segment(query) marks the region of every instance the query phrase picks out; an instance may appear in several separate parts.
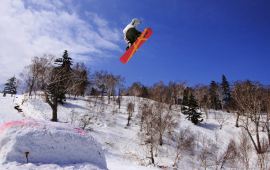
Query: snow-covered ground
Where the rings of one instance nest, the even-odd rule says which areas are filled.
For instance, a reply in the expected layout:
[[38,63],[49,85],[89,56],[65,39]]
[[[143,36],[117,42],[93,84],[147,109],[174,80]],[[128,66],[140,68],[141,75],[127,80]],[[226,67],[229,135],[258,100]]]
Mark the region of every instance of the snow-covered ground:
[[[0,97],[0,115],[1,123],[13,120],[32,119],[42,123],[49,131],[50,126],[55,130],[59,126],[63,126],[67,129],[74,129],[83,126],[81,119],[91,117],[90,123],[86,127],[87,134],[93,136],[94,140],[101,144],[102,149],[105,155],[108,169],[112,170],[155,169],[161,169],[158,167],[163,167],[171,169],[176,157],[176,145],[177,137],[171,134],[166,133],[164,139],[164,144],[156,150],[155,160],[156,166],[151,165],[148,156],[147,148],[140,137],[139,127],[138,106],[138,101],[143,99],[132,97],[123,97],[123,101],[120,109],[112,100],[109,105],[106,98],[104,102],[87,97],[81,97],[77,99],[68,98],[66,104],[58,107],[58,115],[59,123],[56,127],[49,122],[51,115],[51,110],[48,104],[47,105],[41,97],[34,97],[31,99],[21,95],[16,98],[6,97]],[[230,114],[222,112],[209,111],[208,116],[200,126],[195,126],[182,115],[176,107],[174,113],[178,125],[175,131],[182,132],[186,130],[195,137],[194,148],[191,152],[184,151],[178,164],[179,169],[204,169],[200,154],[205,147],[213,148],[217,155],[223,153],[226,149],[231,139],[237,140],[240,133],[240,129],[235,127],[235,118]],[[61,163],[48,161],[44,158],[45,162],[36,164],[33,162],[26,164],[17,160],[2,165],[11,169],[15,169],[19,166],[25,169],[31,169],[33,167],[38,167],[38,169],[96,169],[105,168],[92,163],[88,163],[72,165],[68,165]],[[131,121],[131,126],[126,127],[127,119],[126,106],[129,101],[135,102],[135,111]],[[63,146],[72,147],[69,142],[71,137],[63,141],[61,141],[65,136],[58,141],[59,147]],[[57,159],[69,161],[70,156],[60,149],[58,152],[62,154]],[[24,113],[19,113],[13,108],[16,102],[19,104]],[[83,142],[79,139],[75,139],[73,145],[75,150],[77,141]],[[49,141],[49,136],[44,135],[44,142]],[[20,140],[22,137],[16,137],[14,132],[13,137]],[[229,166],[229,164],[224,166],[228,168],[238,168]],[[208,166],[209,169],[215,169],[215,167]],[[40,142],[43,136],[38,136]],[[0,162],[4,160],[1,154]],[[219,128],[221,123],[223,124],[222,129]],[[68,134],[68,130],[63,131]],[[44,132],[42,129],[39,134]],[[60,131],[54,135],[60,134]],[[77,145],[83,145],[78,143]]]
[[19,100],[15,97],[17,96],[12,97],[9,95],[6,96],[8,97],[3,97],[3,95],[4,94],[0,93],[0,122],[1,124],[8,121],[19,120],[23,118],[23,116],[22,114],[18,114],[18,111],[14,109],[14,107]]

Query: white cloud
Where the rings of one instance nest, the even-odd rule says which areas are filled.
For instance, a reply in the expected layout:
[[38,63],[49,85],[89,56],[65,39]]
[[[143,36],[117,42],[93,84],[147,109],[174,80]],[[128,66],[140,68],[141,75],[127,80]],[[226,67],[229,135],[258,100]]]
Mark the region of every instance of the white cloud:
[[101,56],[109,51],[121,50],[117,44],[121,37],[120,31],[114,28],[110,28],[109,23],[104,19],[93,13],[90,14],[91,22],[83,20],[75,10],[69,10],[72,8],[72,4],[67,0],[18,0],[14,1],[6,0],[1,0],[0,3],[0,80],[1,84],[9,77],[22,71],[24,66],[30,63],[32,57],[42,55],[46,53],[61,55],[65,49],[69,50],[72,55],[75,58],[91,60],[88,56]]
[[97,14],[93,13],[87,12],[87,14],[93,21],[97,26],[98,28],[99,33],[108,40],[111,41],[115,40],[119,41],[120,39],[119,32],[118,34],[117,29],[105,29],[108,28],[108,22],[105,20],[99,17]]

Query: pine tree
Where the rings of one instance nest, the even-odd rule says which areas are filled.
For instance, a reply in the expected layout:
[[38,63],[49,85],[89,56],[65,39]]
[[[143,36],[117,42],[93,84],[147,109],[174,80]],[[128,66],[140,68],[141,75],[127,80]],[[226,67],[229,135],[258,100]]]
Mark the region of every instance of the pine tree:
[[90,96],[97,96],[98,94],[98,90],[96,88],[92,87],[90,92]]
[[58,121],[57,116],[57,112],[58,102],[62,102],[62,104],[65,97],[66,92],[67,94],[68,88],[73,84],[71,75],[72,71],[71,67],[72,63],[71,60],[72,60],[68,55],[67,51],[65,51],[63,56],[54,62],[60,66],[53,68],[48,85],[47,85],[45,93],[46,101],[51,107],[53,112],[52,115],[52,121]]
[[231,94],[229,82],[228,83],[227,79],[225,75],[222,75],[222,81],[221,85],[222,91],[222,102],[223,108],[228,106],[230,104],[232,97],[231,99]]
[[65,50],[63,55],[62,58],[59,58],[55,60],[55,63],[59,65],[59,66],[55,68],[56,75],[58,75],[57,85],[56,85],[59,89],[57,90],[58,100],[61,104],[64,104],[64,102],[66,98],[66,94],[67,90],[72,83],[71,84],[72,78],[71,79],[72,67],[71,69],[72,62],[72,58],[69,57],[68,54],[67,50]]
[[14,76],[6,81],[8,82],[3,85],[5,85],[3,93],[4,93],[4,97],[6,94],[11,94],[12,97],[12,95],[17,93],[17,84],[16,77]]
[[217,83],[214,81],[212,81],[210,85],[209,91],[210,103],[210,108],[213,109],[217,110],[221,109],[221,101],[219,100],[218,89],[219,88]]
[[185,114],[186,110],[187,112],[187,107],[189,103],[189,93],[190,89],[188,88],[186,88],[183,93],[183,97],[181,105],[182,103],[182,105],[181,109],[184,114]]
[[149,96],[148,88],[147,87],[143,85],[141,90],[142,92],[141,93],[141,97],[146,98],[150,97]]
[[189,120],[196,125],[200,122],[204,121],[203,120],[201,116],[201,113],[197,112],[198,106],[197,102],[193,94],[191,93],[190,92],[188,103],[188,107],[186,111],[187,117],[188,121]]
[[72,60],[73,59],[69,57],[68,52],[69,51],[65,50],[63,55],[62,58],[59,58],[55,60],[56,65],[57,64],[62,68],[64,68],[68,70],[71,70]]

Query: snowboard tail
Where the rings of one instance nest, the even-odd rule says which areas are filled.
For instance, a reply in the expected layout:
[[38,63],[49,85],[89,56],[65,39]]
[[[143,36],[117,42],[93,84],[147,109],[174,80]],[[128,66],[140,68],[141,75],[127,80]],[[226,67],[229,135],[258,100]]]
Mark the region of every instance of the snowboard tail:
[[124,64],[125,64],[131,59],[134,54],[141,46],[145,41],[149,39],[153,32],[151,28],[146,28],[133,44],[122,56],[120,59],[120,61]]

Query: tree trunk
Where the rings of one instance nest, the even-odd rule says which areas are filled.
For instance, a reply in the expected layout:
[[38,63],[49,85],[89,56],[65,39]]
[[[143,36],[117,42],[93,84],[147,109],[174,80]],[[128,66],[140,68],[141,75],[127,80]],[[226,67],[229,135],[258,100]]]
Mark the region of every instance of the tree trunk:
[[238,112],[237,115],[235,127],[239,127],[239,122],[238,124],[240,115]]
[[256,122],[256,134],[257,146],[258,150],[257,148],[257,153],[260,153],[258,154],[263,153],[261,146],[259,132],[259,122],[260,121]]
[[32,94],[32,92],[34,84],[34,79],[33,79],[29,88],[29,98]]
[[[140,132],[142,132],[142,129],[144,120],[144,116],[142,115],[141,114],[140,127]],[[143,114],[143,113],[142,112],[142,114]]]
[[154,153],[153,148],[153,139],[151,135],[151,140],[150,149],[151,159],[151,163],[154,164],[154,154],[153,151]]
[[265,126],[266,126],[266,127],[268,139],[269,147],[270,145],[270,132],[269,123],[268,120]]
[[172,110],[172,105],[174,104],[170,103],[169,106],[169,110]]
[[121,97],[119,95],[117,101],[118,99],[118,107],[120,110],[121,106]]
[[48,103],[52,110],[52,117],[51,121],[56,122],[58,121],[57,116],[58,99],[59,98],[53,97],[50,101],[48,94],[45,92],[44,92],[46,100],[47,104]]
[[162,135],[163,137],[162,130],[162,126],[161,128],[162,124],[162,116],[160,112],[159,119],[159,127],[160,125],[159,129],[160,127],[159,132],[159,145],[162,146],[163,142],[163,140]]
[[131,113],[128,113],[128,119],[127,126],[131,125],[130,124],[131,117]]
[[160,131],[159,138],[159,145],[162,146],[163,145],[163,141],[162,134]]
[[57,98],[53,98],[53,101],[48,104],[51,106],[52,110],[52,117],[51,121],[56,122],[58,121],[57,116],[58,101],[58,99]]
[[111,93],[109,91],[108,93],[108,104],[110,104],[111,97]]
[[270,118],[269,117],[270,113],[267,113],[267,119],[265,125],[267,131],[268,141],[270,147],[270,131],[269,122]]
[[51,121],[56,122],[58,121],[57,116],[57,104],[53,106],[52,111],[52,117]]
[[255,142],[251,133],[248,128],[244,127],[244,128],[247,132],[251,140],[254,147],[257,152],[258,153],[259,153],[258,150],[259,150]]

